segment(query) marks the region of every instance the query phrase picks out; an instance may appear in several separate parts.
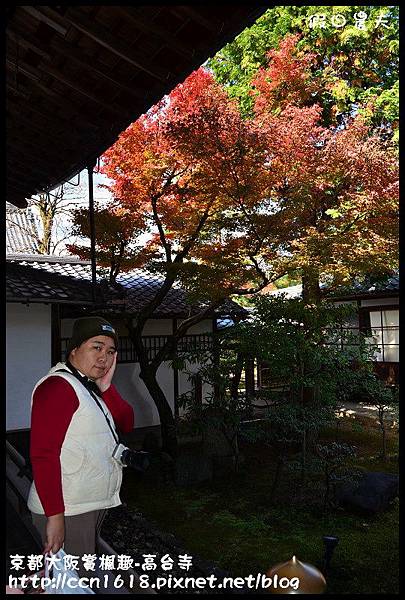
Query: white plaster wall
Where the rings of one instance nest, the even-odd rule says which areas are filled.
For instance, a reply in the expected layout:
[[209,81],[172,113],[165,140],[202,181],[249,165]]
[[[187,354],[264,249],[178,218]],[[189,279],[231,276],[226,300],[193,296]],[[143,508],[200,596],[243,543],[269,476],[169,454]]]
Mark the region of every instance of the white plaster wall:
[[[186,335],[196,334],[207,333],[212,332],[212,320],[204,320],[191,327],[187,330]],[[180,325],[182,321],[178,319],[178,324]]]
[[142,335],[149,336],[168,335],[172,334],[172,319],[148,319],[146,323],[142,332]]
[[32,390],[38,380],[48,372],[51,366],[51,305],[37,304],[24,305],[17,303],[8,303],[6,309],[6,430],[26,429],[30,427],[31,401]]
[[399,298],[381,298],[379,299],[367,299],[361,300],[361,306],[364,307],[372,306],[385,305],[399,305]]
[[[135,418],[134,428],[159,425],[160,421],[157,409],[143,381],[139,376],[139,363],[126,363],[117,365],[113,382],[119,392],[124,399],[131,404],[134,410]],[[173,371],[167,363],[162,363],[157,372],[157,380],[165,395],[173,411],[174,409],[174,394]]]

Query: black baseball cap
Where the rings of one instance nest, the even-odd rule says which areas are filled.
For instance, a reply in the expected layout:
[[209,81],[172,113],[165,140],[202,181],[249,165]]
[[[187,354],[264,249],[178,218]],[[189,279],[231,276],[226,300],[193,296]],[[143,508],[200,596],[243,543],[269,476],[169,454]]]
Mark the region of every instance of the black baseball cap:
[[115,330],[110,323],[101,317],[92,316],[90,317],[82,317],[76,320],[73,325],[73,329],[71,338],[67,346],[67,351],[66,356],[68,357],[71,351],[75,348],[79,346],[85,341],[93,337],[100,335],[111,337],[114,340],[116,348],[118,347],[118,337]]

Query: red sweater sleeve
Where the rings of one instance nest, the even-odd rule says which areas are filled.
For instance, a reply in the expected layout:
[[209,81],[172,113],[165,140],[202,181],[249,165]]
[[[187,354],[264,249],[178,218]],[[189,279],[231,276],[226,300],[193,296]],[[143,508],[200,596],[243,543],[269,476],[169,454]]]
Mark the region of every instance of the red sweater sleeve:
[[110,386],[102,395],[103,400],[112,414],[115,423],[122,432],[125,433],[132,431],[134,424],[134,413],[133,409],[121,396],[113,384],[110,385]]
[[47,379],[39,385],[34,394],[33,399],[31,421],[30,454],[35,485],[46,516],[63,513],[65,509],[63,499],[61,475],[60,454],[62,445],[73,415],[80,405],[73,387],[62,377],[55,376]]

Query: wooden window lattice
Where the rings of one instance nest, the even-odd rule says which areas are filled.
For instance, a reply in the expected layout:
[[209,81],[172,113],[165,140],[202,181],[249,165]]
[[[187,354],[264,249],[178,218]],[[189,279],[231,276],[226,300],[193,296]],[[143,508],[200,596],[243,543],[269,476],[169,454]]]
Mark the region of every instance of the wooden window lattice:
[[[212,337],[208,334],[196,334],[192,335],[186,335],[177,342],[177,354],[189,351],[202,350],[208,350],[212,349]],[[137,353],[129,337],[120,336],[119,341],[117,363],[131,363],[138,362]],[[166,343],[170,336],[142,336],[143,343],[147,350],[149,360],[152,360]],[[61,359],[63,362],[66,358],[66,350],[69,338],[61,338]]]

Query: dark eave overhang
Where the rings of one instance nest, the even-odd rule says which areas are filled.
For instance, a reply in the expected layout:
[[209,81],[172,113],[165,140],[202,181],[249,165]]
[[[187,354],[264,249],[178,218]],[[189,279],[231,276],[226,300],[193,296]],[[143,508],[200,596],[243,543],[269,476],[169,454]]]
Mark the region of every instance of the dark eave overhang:
[[15,6],[7,8],[6,17],[7,46],[6,50],[7,150],[7,201],[19,207],[26,207],[26,199],[37,193],[50,190],[73,177],[87,166],[95,164],[98,157],[113,144],[121,132],[210,57],[252,23],[272,5],[251,3],[231,5],[218,3],[213,5],[83,6]]

